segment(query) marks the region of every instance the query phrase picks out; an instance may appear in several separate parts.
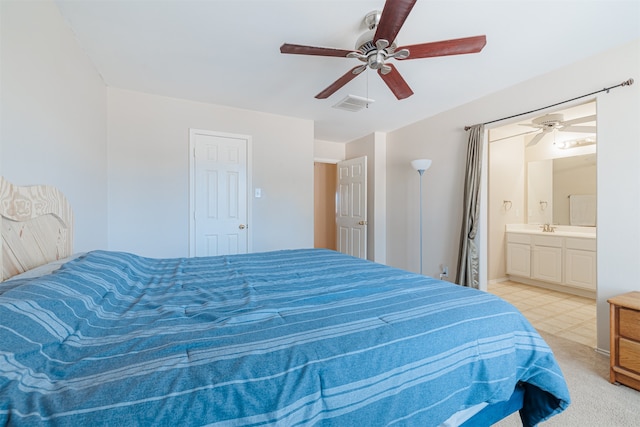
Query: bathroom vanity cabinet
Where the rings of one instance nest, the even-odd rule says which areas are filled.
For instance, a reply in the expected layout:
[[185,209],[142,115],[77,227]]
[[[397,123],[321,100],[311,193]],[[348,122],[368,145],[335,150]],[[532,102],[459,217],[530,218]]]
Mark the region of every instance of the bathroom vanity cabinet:
[[589,297],[594,297],[597,285],[596,276],[596,242],[595,237],[574,237],[570,234],[530,231],[526,232],[508,232],[506,234],[506,272],[513,280]]
[[617,296],[609,299],[610,309],[610,379],[611,383],[619,382],[640,391],[640,292],[636,291]]

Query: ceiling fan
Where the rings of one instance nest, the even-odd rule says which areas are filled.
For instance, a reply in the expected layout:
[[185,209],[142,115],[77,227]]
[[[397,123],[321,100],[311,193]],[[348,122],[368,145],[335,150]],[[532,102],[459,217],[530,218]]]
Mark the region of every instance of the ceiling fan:
[[370,30],[359,37],[356,43],[355,50],[349,50],[299,45],[284,43],[280,49],[281,53],[292,54],[325,56],[355,58],[365,63],[353,68],[314,97],[324,99],[330,96],[361,73],[368,67],[377,71],[383,80],[398,99],[405,99],[414,93],[395,67],[387,62],[390,58],[401,60],[463,54],[480,52],[486,43],[486,35],[403,46],[398,47],[395,41],[397,35],[417,0],[387,0],[382,11],[373,11],[366,15],[365,22]]
[[527,147],[535,145],[539,142],[548,134],[555,130],[567,132],[586,133],[596,133],[596,126],[575,126],[580,124],[592,122],[596,121],[596,115],[587,116],[565,121],[563,114],[548,114],[543,116],[533,119],[531,124],[520,124],[523,126],[533,127],[541,130],[527,145]]

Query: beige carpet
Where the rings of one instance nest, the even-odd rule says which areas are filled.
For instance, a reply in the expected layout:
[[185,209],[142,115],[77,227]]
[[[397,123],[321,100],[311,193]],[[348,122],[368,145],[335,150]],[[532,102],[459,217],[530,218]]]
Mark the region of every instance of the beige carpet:
[[[622,385],[614,385],[609,382],[609,358],[584,345],[548,334],[541,333],[553,351],[566,379],[571,397],[572,403],[565,411],[540,424],[540,426],[585,427],[613,427],[640,426],[640,392]],[[496,424],[500,427],[522,426],[518,413],[516,413]]]

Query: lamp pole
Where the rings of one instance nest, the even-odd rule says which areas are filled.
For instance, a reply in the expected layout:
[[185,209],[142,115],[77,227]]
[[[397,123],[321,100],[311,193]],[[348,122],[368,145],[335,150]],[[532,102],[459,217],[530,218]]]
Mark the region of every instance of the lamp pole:
[[421,168],[418,172],[420,176],[419,181],[419,192],[420,190],[419,201],[420,204],[419,209],[419,243],[420,265],[420,269],[419,271],[422,276],[423,272],[423,217],[422,194],[422,178],[425,170]]
[[424,172],[431,166],[432,161],[429,159],[418,159],[411,162],[412,166],[419,174],[419,245],[420,267],[420,274],[423,274],[423,219],[422,186],[422,180]]

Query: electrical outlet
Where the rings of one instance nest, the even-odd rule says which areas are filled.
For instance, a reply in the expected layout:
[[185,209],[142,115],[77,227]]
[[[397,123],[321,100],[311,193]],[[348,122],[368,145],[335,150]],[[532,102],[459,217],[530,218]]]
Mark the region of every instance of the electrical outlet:
[[448,277],[448,266],[443,266],[442,269],[442,276],[444,277]]

